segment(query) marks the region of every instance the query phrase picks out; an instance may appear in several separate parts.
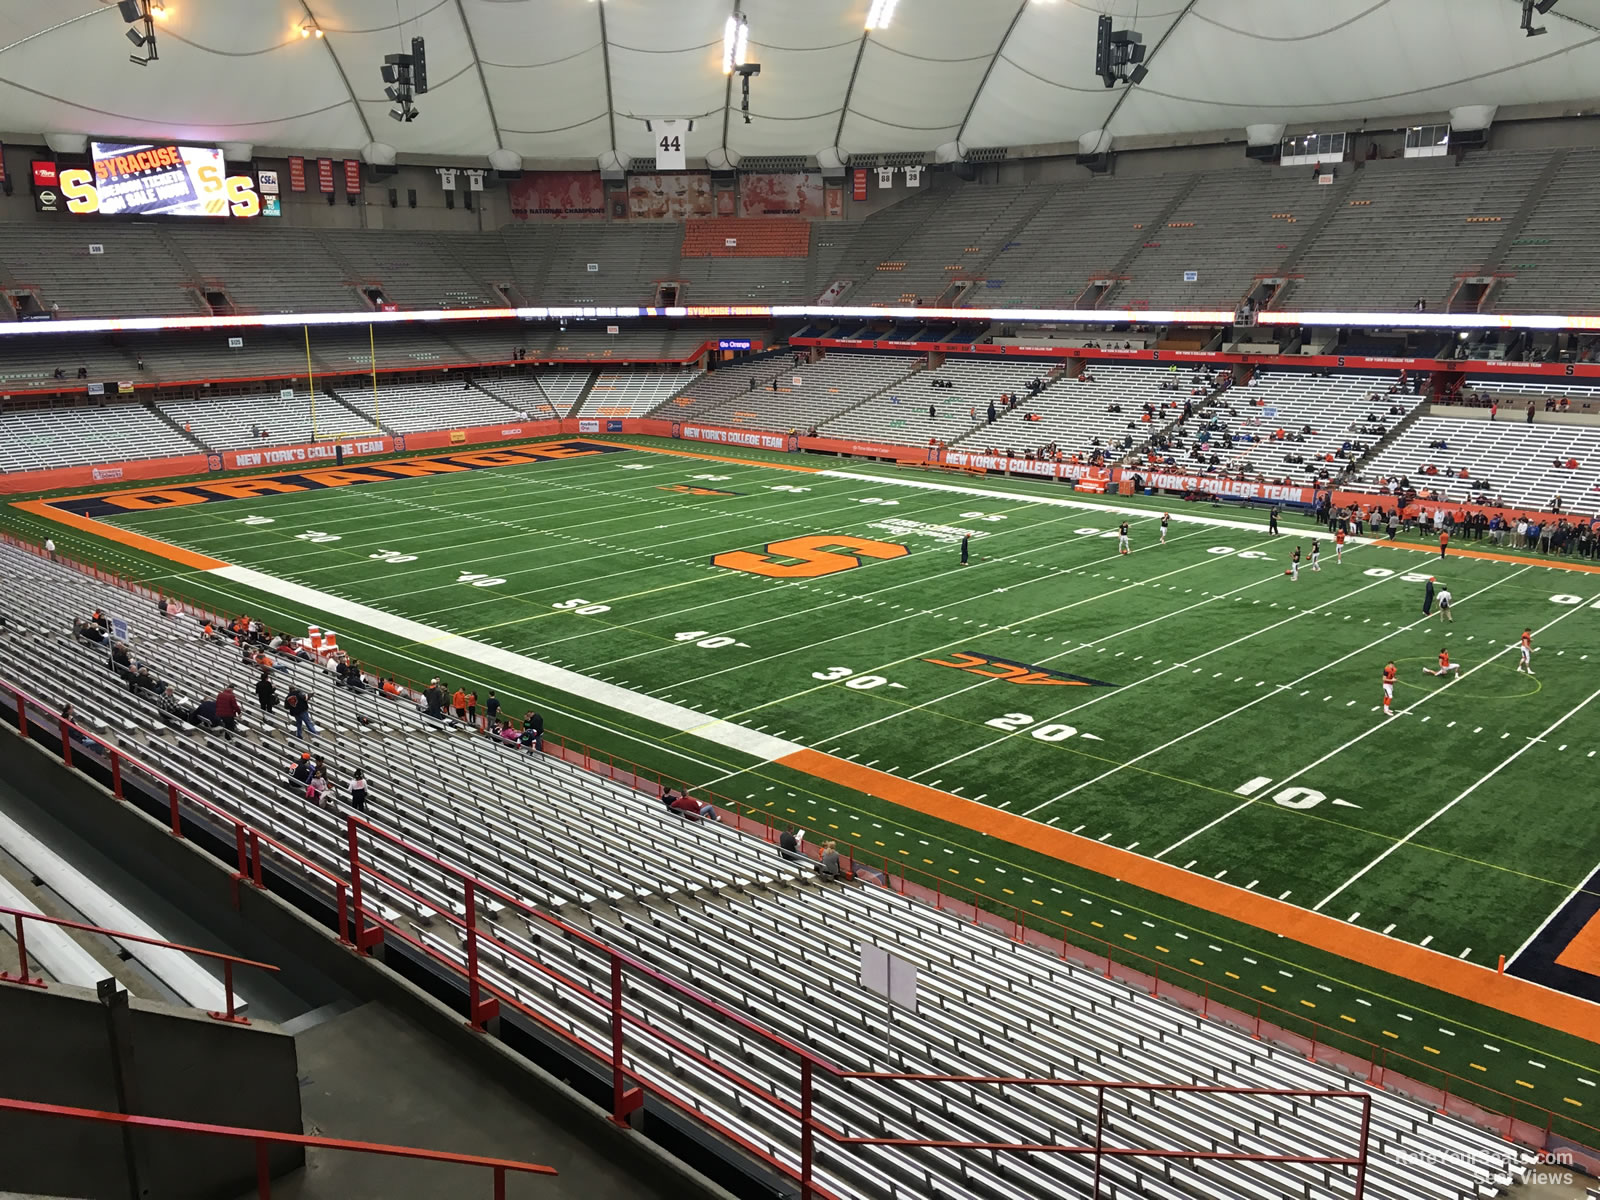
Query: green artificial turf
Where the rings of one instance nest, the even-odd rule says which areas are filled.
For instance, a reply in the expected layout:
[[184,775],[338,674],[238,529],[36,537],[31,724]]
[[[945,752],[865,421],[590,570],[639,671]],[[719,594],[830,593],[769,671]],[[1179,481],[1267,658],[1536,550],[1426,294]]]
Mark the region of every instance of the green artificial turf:
[[[1128,498],[1133,553],[1117,553],[1115,512],[1041,502],[1077,496],[1059,486],[727,449],[727,462],[628,449],[593,457],[134,513],[110,523],[757,729],[1483,965],[1512,954],[1596,867],[1592,781],[1600,734],[1600,578],[1537,563],[1449,558],[1352,545],[1339,565],[1324,534],[1322,570],[1284,577],[1290,550],[1318,535],[1302,519],[1269,537],[1259,514]],[[551,728],[850,845],[929,886],[992,897],[1041,927],[1057,921],[1081,943],[1103,938],[1124,961],[1151,960],[1241,1007],[1260,1000],[1268,1020],[1391,1053],[1409,1075],[1445,1072],[1593,1125],[1600,1103],[1596,1046],[1141,891],[1074,866],[570,696],[555,695],[377,630],[339,627],[342,643],[377,666],[418,678],[440,673],[545,709]],[[69,532],[58,543],[211,604],[285,625],[323,620],[315,610]],[[873,539],[908,552],[814,578],[764,578],[711,560],[807,534]],[[1420,574],[1433,574],[1455,594],[1456,621],[1422,620]],[[1525,624],[1536,631],[1535,677],[1516,673],[1516,641]],[[1397,663],[1396,718],[1378,712],[1382,665]],[[1448,686],[1423,672],[1444,646],[1464,669]],[[951,530],[971,531],[971,563],[961,566]],[[1166,545],[1158,545],[1160,504],[1176,506]],[[849,472],[848,479],[780,469],[797,463]],[[1191,522],[1193,515],[1253,524],[1241,530]],[[35,519],[11,513],[10,527],[37,535]],[[917,482],[976,489],[982,496],[916,487]],[[1473,1098],[1498,1109],[1508,1103],[1482,1089]]]

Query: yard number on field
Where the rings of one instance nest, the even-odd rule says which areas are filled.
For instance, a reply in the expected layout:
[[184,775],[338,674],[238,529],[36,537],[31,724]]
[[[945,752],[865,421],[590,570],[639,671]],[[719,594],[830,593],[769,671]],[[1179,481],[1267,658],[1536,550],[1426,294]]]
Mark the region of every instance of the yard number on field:
[[572,599],[552,604],[552,609],[569,611],[584,615],[594,615],[611,611],[611,606],[603,604],[592,603],[584,599]]
[[341,540],[339,535],[313,530],[294,535],[299,540],[317,543],[326,543]]
[[506,582],[506,578],[489,576],[479,573],[464,572],[459,575],[458,582],[468,583],[476,587],[484,587],[495,586]]
[[386,550],[380,550],[368,555],[369,559],[382,561],[392,564],[399,564],[417,561],[417,556],[396,551]]
[[855,669],[844,666],[828,667],[825,671],[812,672],[812,678],[824,682],[832,682],[843,681],[845,687],[855,690],[868,690],[886,685],[890,687],[903,689],[905,685],[891,682],[882,676],[873,674],[856,675]]
[[274,523],[274,519],[269,517],[257,516],[253,515],[238,519],[237,523],[241,523],[254,526]]
[[[1079,730],[1071,725],[1047,722],[1039,724],[1030,731],[1030,735],[1037,740],[1053,743],[1060,742],[1079,735]],[[1018,732],[1034,724],[1035,718],[1029,714],[1021,713],[1009,713],[986,721],[986,725],[1011,733]],[[1082,734],[1091,740],[1102,740],[1091,734]]]
[[675,634],[674,639],[679,642],[692,642],[700,648],[715,649],[731,646],[738,646],[748,648],[748,644],[737,641],[733,637],[725,635],[712,635],[707,631],[688,631]]
[[[1307,787],[1291,786],[1281,789],[1271,796],[1273,801],[1281,806],[1299,810],[1311,809],[1328,799],[1324,793]],[[1246,797],[1252,797],[1265,791],[1272,783],[1271,777],[1255,777],[1236,788],[1235,794]],[[1336,798],[1332,803],[1337,806],[1358,808],[1361,806]]]

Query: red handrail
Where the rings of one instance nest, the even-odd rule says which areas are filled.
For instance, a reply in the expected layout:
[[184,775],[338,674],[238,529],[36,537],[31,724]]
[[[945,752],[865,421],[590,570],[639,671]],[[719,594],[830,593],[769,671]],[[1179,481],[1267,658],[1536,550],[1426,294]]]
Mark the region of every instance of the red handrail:
[[[968,888],[961,889],[973,898],[966,902],[946,895],[940,877],[903,863],[891,863],[887,855],[863,857],[851,843],[830,834],[829,839],[848,849],[847,866],[860,877],[863,864],[889,889],[930,902],[947,912],[951,903],[970,909],[972,922],[1004,932],[1014,940],[1040,947],[1066,960],[1074,947],[1098,947],[1106,979],[1119,978],[1112,968],[1122,971],[1121,982],[1148,986],[1153,996],[1164,996],[1205,1017],[1218,1016],[1250,1031],[1255,1038],[1300,1039],[1306,1043],[1308,1057],[1317,1062],[1320,1053],[1346,1069],[1365,1068],[1368,1082],[1378,1086],[1410,1084],[1409,1093],[1426,1096],[1442,1114],[1454,1107],[1479,1119],[1486,1113],[1505,1118],[1504,1136],[1509,1139],[1520,1133],[1527,1141],[1550,1145],[1558,1115],[1554,1110],[1457,1075],[1287,1009],[1283,1009],[1103,939]],[[119,782],[119,755],[168,789],[174,835],[182,837],[178,799],[203,808],[235,828],[240,867],[234,878],[261,887],[258,843],[262,842],[328,881],[337,895],[340,938],[362,950],[380,940],[385,930],[403,938],[421,952],[454,967],[397,926],[379,919],[352,937],[348,925],[348,902],[359,883],[360,870],[353,868],[351,880],[342,879],[91,734],[60,721],[64,760],[71,766],[67,729],[99,744],[110,755],[114,785]],[[660,772],[556,735],[546,736],[560,758],[618,782],[625,773],[633,779],[630,785],[647,792],[652,777],[658,794],[669,786],[717,801],[739,829],[753,828],[771,843],[778,835],[769,815]],[[57,555],[57,561],[81,572],[152,598],[162,595],[142,585]],[[20,726],[25,732],[24,700],[49,713],[47,707],[1,680],[0,689],[16,697]],[[1583,1130],[1590,1147],[1600,1147],[1600,1129],[1562,1113],[1559,1118],[1569,1126]],[[445,863],[441,867],[481,890],[505,899],[505,894]],[[1390,1067],[1396,1061],[1418,1076],[1444,1080],[1442,1086],[1424,1085]],[[426,860],[432,857],[370,824],[368,829]],[[0,539],[41,557],[44,552],[37,546],[2,533]],[[566,1033],[529,1009],[509,1001],[531,1019],[561,1035]],[[185,599],[185,606],[193,613],[221,622],[217,615]],[[1340,1042],[1366,1047],[1364,1056],[1352,1056],[1337,1048]],[[1163,969],[1169,981],[1175,976],[1197,987],[1162,987]],[[1149,967],[1145,971],[1123,966],[1116,956],[1135,959]],[[1465,1099],[1468,1094],[1493,1097],[1494,1108]],[[1214,994],[1242,1002],[1241,1008],[1213,1001]],[[913,882],[908,876],[924,876],[932,886]],[[656,1091],[646,1080],[633,1080],[646,1090]],[[1050,926],[1056,933],[1039,933],[1038,925]],[[513,947],[499,947],[504,951],[523,958]],[[462,924],[453,914],[444,914],[452,924]],[[489,991],[480,980],[471,988]],[[883,868],[869,865],[873,858],[881,860]],[[473,891],[463,883],[470,904]],[[1294,1027],[1310,1030],[1309,1034],[1294,1032]],[[618,1021],[626,1025],[630,1019],[624,1014]],[[1517,1114],[1534,1114],[1534,1122]],[[353,841],[350,860],[357,860]],[[1269,1011],[1274,1021],[1263,1019]],[[544,971],[542,965],[524,960]],[[1010,919],[1000,915],[1009,909]]]
[[18,973],[0,972],[0,980],[45,988],[43,979],[30,977],[23,922],[28,920],[100,935],[123,941],[153,945],[219,961],[223,964],[226,1005],[225,1012],[208,1012],[213,1019],[249,1025],[248,1019],[236,1014],[233,984],[233,967],[239,965],[276,973],[280,970],[277,966],[221,952],[188,946],[153,937],[120,931],[26,910],[0,906],[0,916],[13,916],[19,962]]
[[558,1170],[546,1165],[467,1154],[286,1132],[120,1113],[14,1099],[0,1098],[0,1110],[34,1115],[96,1122],[119,1126],[253,1141],[256,1161],[258,1198],[270,1200],[271,1188],[268,1148],[274,1145],[352,1152],[485,1168],[492,1170],[494,1200],[504,1200],[506,1173],[557,1176]]

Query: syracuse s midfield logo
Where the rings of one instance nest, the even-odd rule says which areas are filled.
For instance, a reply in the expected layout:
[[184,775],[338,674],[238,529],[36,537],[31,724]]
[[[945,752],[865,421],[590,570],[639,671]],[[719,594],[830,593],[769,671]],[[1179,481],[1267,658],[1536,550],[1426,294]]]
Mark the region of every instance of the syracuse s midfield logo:
[[1044,667],[966,652],[957,652],[952,660],[928,659],[921,660],[932,665],[961,670],[976,675],[1022,685],[1109,687],[1118,685],[1057,671]]

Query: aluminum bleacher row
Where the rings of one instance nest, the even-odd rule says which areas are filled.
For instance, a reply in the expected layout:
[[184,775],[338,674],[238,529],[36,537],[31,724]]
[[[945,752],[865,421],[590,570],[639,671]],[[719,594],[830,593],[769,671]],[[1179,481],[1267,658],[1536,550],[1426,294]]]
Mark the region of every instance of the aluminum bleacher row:
[[[1300,480],[1339,475],[1361,457],[1355,447],[1372,448],[1383,434],[1360,432],[1359,426],[1381,427],[1390,432],[1419,403],[1419,396],[1389,391],[1391,379],[1368,375],[1325,375],[1309,371],[1260,370],[1247,386],[1225,390],[1214,406],[1202,410],[1174,431],[1175,448],[1170,451],[1180,467],[1218,458],[1217,468],[1280,480],[1286,478]],[[1349,457],[1326,460],[1348,444]],[[1292,437],[1275,441],[1274,434],[1280,429]],[[1304,458],[1305,463],[1288,462],[1290,456]],[[1224,435],[1232,434],[1235,444],[1228,446]]]
[[[314,436],[309,393],[298,393],[286,398],[275,392],[241,397],[209,397],[205,399],[162,402],[158,409],[210,449],[224,449],[312,441]],[[324,407],[319,429],[323,433],[345,431],[350,423],[350,414],[339,406]]]
[[1172,376],[1168,367],[1095,364],[1075,378],[1061,378],[1034,398],[1020,393],[1021,404],[991,425],[980,425],[955,444],[959,449],[977,451],[992,449],[1020,454],[1054,444],[1063,455],[1089,456],[1096,450],[1104,451],[1108,461],[1115,461],[1147,441],[1161,426],[1162,420],[1144,421],[1142,407],[1146,402],[1182,405],[1186,392],[1161,391],[1161,385]]
[[[875,886],[825,880],[723,824],[686,823],[649,797],[549,756],[507,750],[460,726],[432,723],[405,701],[337,688],[327,671],[296,661],[280,677],[309,691],[322,734],[308,749],[327,756],[337,787],[360,764],[370,784],[368,818],[377,826],[561,918],[846,1070],[1364,1090],[1372,1095],[1366,1194],[1386,1200],[1496,1196],[1524,1174],[1534,1156],[1495,1135],[1127,986]],[[344,873],[344,821],[282,784],[302,744],[249,702],[233,739],[170,721],[112,677],[103,651],[74,639],[70,622],[96,607],[129,621],[135,654],[184,695],[209,696],[226,681],[248,702],[254,679],[232,648],[203,643],[192,619],[158,616],[150,603],[10,547],[0,547],[0,565],[25,616],[0,629],[0,673],[53,706],[73,702],[81,722],[312,861]],[[705,1059],[790,1105],[799,1093],[797,1060],[642,975],[628,980],[628,1012],[660,1038],[630,1033],[625,1050],[629,1068],[783,1164],[799,1162],[797,1124],[700,1065]],[[1094,1094],[1074,1089],[825,1081],[815,1094],[818,1119],[853,1136],[1083,1144],[1097,1125]],[[1353,1103],[1278,1095],[1167,1094],[1135,1089],[1106,1096],[1105,1131],[1112,1146],[1342,1156],[1355,1152],[1360,1115]],[[817,1138],[816,1182],[844,1197],[937,1196],[973,1200],[1091,1194],[1094,1165],[1075,1157],[845,1146]],[[491,902],[477,945],[488,980],[570,1038],[605,1055],[611,1046],[609,1014],[501,949],[508,946],[603,995],[610,963],[595,947]],[[1099,1194],[1165,1200],[1344,1198],[1351,1178],[1328,1165],[1127,1157],[1104,1160]],[[369,875],[369,901],[439,956],[463,963],[462,932],[435,913],[465,909],[459,881],[371,838],[370,859],[411,895]],[[866,940],[917,966],[919,1009],[886,1022],[883,1001],[858,983],[858,948]]]
[[830,353],[820,360],[797,365],[782,355],[736,365],[706,374],[691,384],[684,392],[661,405],[654,414],[664,419],[688,420],[769,430],[810,429],[881,393],[886,395],[927,361],[924,355]]
[[[1562,511],[1593,518],[1600,509],[1600,428],[1556,423],[1527,423],[1515,412],[1496,421],[1425,415],[1360,467],[1358,481],[1369,484],[1385,478],[1392,484],[1403,476],[1415,487],[1432,491],[1461,502],[1481,494],[1504,500],[1509,506],[1546,511],[1558,497]],[[1426,474],[1429,467],[1436,468],[1437,474]],[[1443,440],[1444,449],[1432,445]]]
[[[1000,396],[1009,392],[1027,400],[1026,384],[1045,373],[1049,365],[1036,362],[1008,362],[948,357],[936,370],[923,371],[821,426],[819,434],[826,437],[864,440],[916,446],[935,438],[953,444],[972,432],[979,435],[987,422],[988,405],[992,402],[1003,412]],[[934,386],[934,381],[948,382],[951,387]],[[929,417],[930,405],[937,415]]]
[[[1005,184],[964,183],[935,172],[919,193],[852,222],[738,218],[738,233],[718,235],[725,221],[528,221],[485,233],[305,229],[234,221],[225,226],[53,225],[43,219],[0,224],[0,273],[71,315],[205,312],[199,288],[222,288],[242,311],[360,310],[368,288],[403,306],[456,308],[513,303],[651,303],[661,282],[678,282],[682,301],[812,303],[834,282],[847,283],[843,300],[876,305],[940,298],[958,279],[979,281],[959,302],[977,307],[1070,307],[1095,277],[1118,280],[1105,302],[1118,306],[1200,305],[1231,308],[1259,276],[1289,269],[1296,280],[1278,307],[1406,310],[1420,297],[1439,311],[1465,273],[1500,277],[1487,305],[1498,311],[1585,311],[1600,264],[1600,238],[1591,233],[1586,204],[1600,178],[1600,151],[1578,149],[1485,151],[1454,158],[1338,162],[1333,186],[1318,186],[1307,169],[1243,164],[1237,170]],[[1533,202],[1515,228],[1524,198]]]
[[588,394],[574,412],[573,416],[624,417],[643,416],[693,383],[700,372],[684,371],[659,373],[625,372],[603,372],[596,379]]
[[198,446],[144,407],[130,402],[104,406],[82,405],[0,412],[0,472],[29,471],[85,463],[113,462],[198,453]]
[[336,393],[345,405],[370,421],[399,434],[460,426],[494,424],[516,419],[519,410],[510,403],[464,380],[446,380],[441,382],[417,383],[380,383],[375,393],[371,387],[343,387]]

